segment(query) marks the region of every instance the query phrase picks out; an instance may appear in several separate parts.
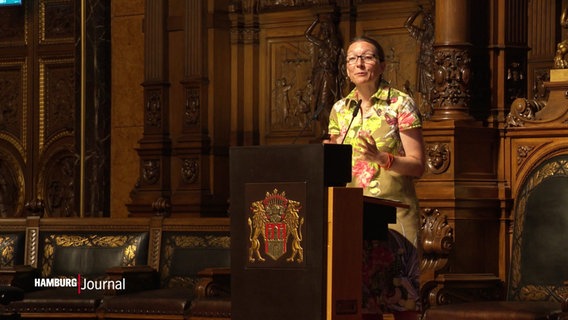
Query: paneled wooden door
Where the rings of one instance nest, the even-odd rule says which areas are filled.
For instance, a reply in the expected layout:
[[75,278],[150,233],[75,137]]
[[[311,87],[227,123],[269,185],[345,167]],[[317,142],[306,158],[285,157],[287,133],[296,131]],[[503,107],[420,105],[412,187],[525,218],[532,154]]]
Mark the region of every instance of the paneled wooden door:
[[108,206],[108,116],[109,112],[108,81],[108,43],[106,35],[108,31],[108,1],[38,0],[24,0],[19,4],[0,7],[0,217],[35,215],[70,217],[77,216],[102,216]]

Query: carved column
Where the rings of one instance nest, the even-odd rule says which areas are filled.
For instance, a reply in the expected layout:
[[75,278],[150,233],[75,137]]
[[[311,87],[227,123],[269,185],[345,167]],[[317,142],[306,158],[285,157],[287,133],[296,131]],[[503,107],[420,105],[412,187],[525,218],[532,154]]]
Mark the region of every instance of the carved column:
[[230,7],[231,39],[231,145],[255,145],[260,143],[259,130],[259,55],[259,37],[260,31],[257,8],[252,1],[244,3],[240,6],[236,3]]
[[468,120],[473,118],[469,115],[470,92],[469,87],[471,58],[470,53],[471,45],[468,41],[469,28],[468,23],[467,0],[437,0],[435,4],[436,9],[435,20],[436,27],[434,49],[434,79],[435,83],[432,96],[433,110],[432,120]]
[[496,170],[498,150],[498,132],[494,129],[484,127],[470,115],[471,96],[469,87],[471,58],[470,51],[472,46],[469,42],[470,28],[482,28],[468,18],[468,0],[435,0],[434,87],[431,100],[434,109],[430,121],[425,121],[423,130],[427,157],[427,170],[416,186],[422,209],[434,208],[447,217],[454,231],[455,247],[449,259],[449,270],[458,273],[498,273],[499,209],[500,205]]
[[183,115],[172,117],[173,121],[180,121],[177,126],[181,127],[181,134],[177,141],[174,151],[177,172],[172,172],[178,185],[172,197],[172,212],[197,213],[201,212],[202,197],[209,193],[208,187],[209,183],[209,160],[210,141],[207,130],[207,108],[208,104],[207,95],[208,90],[207,69],[207,31],[205,23],[207,12],[205,2],[193,0],[186,2],[184,19],[185,23],[184,68],[184,78],[181,83],[184,89]]
[[168,2],[159,0],[145,0],[145,6],[145,79],[142,85],[144,89],[144,102],[143,106],[144,118],[144,128],[143,137],[139,142],[140,146],[137,150],[140,160],[140,168],[139,177],[135,187],[131,193],[132,202],[127,207],[131,215],[142,215],[155,213],[168,214],[170,199],[171,190],[170,183],[171,166],[170,162],[171,147],[169,115],[169,87],[167,67],[168,46],[166,30]]

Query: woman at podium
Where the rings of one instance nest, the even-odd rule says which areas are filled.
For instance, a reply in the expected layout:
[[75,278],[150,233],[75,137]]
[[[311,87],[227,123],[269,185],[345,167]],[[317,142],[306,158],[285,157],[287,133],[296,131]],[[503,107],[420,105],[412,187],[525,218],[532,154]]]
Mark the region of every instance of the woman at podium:
[[355,88],[345,97],[335,102],[330,114],[329,125],[330,143],[349,144],[353,146],[352,179],[350,186],[363,188],[364,195],[400,201],[408,205],[408,208],[397,208],[397,223],[390,226],[388,240],[364,240],[363,275],[363,307],[364,319],[381,319],[382,313],[393,313],[396,319],[418,319],[419,306],[419,236],[420,218],[413,180],[423,174],[425,161],[421,117],[418,109],[410,96],[390,86],[383,76],[386,64],[384,52],[380,44],[370,37],[357,37],[350,43],[346,56],[346,72]]

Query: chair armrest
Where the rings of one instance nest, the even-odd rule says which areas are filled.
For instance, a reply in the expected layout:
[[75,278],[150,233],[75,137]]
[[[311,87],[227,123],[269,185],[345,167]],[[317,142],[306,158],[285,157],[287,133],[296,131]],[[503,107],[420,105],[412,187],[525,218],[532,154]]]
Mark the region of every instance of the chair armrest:
[[151,267],[145,265],[143,266],[112,267],[106,270],[108,280],[122,282],[125,286],[120,290],[110,289],[105,292],[108,295],[119,295],[147,290],[150,290],[159,288],[159,277],[157,271]]
[[198,274],[198,279],[197,283],[195,287],[195,291],[197,299],[205,298],[210,297],[230,297],[230,268],[223,268],[208,268],[201,270]]
[[39,271],[35,268],[28,265],[17,265],[12,267],[6,268],[0,268],[0,286],[9,286],[18,287],[26,291],[32,291],[34,288],[34,279],[39,276]]

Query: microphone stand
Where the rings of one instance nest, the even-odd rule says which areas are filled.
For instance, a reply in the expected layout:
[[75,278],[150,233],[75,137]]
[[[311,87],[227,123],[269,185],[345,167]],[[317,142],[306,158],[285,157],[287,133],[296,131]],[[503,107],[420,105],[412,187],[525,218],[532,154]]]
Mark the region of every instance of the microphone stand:
[[295,144],[298,139],[313,121],[317,120],[318,117],[324,107],[324,105],[322,104],[316,109],[314,113],[308,120],[304,126],[301,130],[296,136],[292,143],[293,144]]
[[350,122],[346,131],[345,130],[345,135],[340,143],[343,144],[346,137],[352,124],[354,120],[358,114],[361,107],[362,101],[363,100],[359,100],[353,112],[351,121]]

